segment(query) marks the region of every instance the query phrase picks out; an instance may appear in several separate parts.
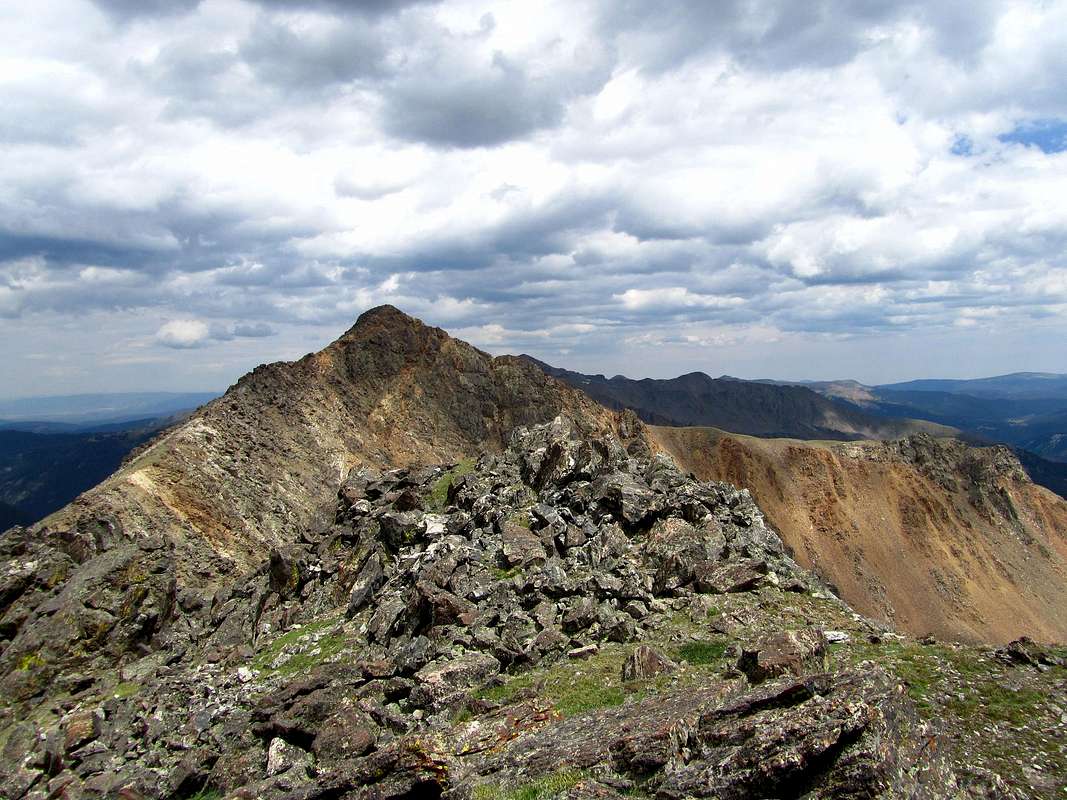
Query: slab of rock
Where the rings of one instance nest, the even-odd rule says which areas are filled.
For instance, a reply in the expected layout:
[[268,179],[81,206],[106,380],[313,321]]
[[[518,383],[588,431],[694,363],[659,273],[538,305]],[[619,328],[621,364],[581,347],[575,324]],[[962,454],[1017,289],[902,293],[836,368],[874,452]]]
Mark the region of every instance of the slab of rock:
[[759,587],[768,571],[767,562],[760,560],[751,560],[743,562],[719,564],[713,561],[702,562],[694,566],[694,587],[700,592],[721,594],[751,591]]
[[782,631],[763,639],[753,646],[743,648],[736,667],[746,675],[753,684],[788,673],[796,675],[825,670],[827,666],[827,640],[822,631],[816,630]]
[[472,688],[483,683],[488,678],[499,673],[502,666],[497,659],[487,653],[471,653],[442,663],[430,663],[414,674],[416,683],[408,699],[413,706],[436,712],[457,705],[465,699]]
[[267,775],[272,776],[287,772],[294,767],[303,767],[309,763],[309,753],[279,737],[275,737],[269,744],[267,754]]
[[349,602],[347,612],[350,617],[366,606],[373,596],[374,592],[385,582],[385,576],[382,567],[381,559],[378,553],[372,553],[360,569],[350,591]]
[[586,660],[599,652],[599,647],[597,644],[593,643],[587,645],[572,649],[568,653],[568,657],[573,660]]
[[504,523],[501,535],[501,552],[506,563],[509,567],[516,566],[524,566],[544,564],[547,556],[544,546],[541,541],[540,537],[516,522],[510,520]]
[[657,675],[671,673],[677,670],[678,665],[654,648],[643,645],[636,648],[625,661],[623,665],[621,675],[624,682],[646,679]]

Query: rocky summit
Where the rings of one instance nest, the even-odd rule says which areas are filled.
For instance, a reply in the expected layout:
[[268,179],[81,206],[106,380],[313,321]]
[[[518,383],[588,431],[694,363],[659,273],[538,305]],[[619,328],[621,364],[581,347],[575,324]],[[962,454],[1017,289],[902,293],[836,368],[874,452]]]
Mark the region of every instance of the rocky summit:
[[[196,589],[175,576],[172,541],[107,527],[11,531],[0,540],[0,672],[5,703],[0,720],[0,792],[8,798],[509,798],[1055,797],[1063,758],[1064,711],[1051,708],[1066,679],[1061,653],[1023,641],[999,652],[915,643],[855,613],[790,558],[747,492],[682,474],[668,456],[651,454],[642,437],[593,433],[560,416],[548,424],[515,429],[503,450],[460,463],[387,469],[355,466],[337,490],[335,512],[264,553],[257,567],[222,588]],[[942,709],[964,714],[964,702],[932,685],[942,673],[1019,693],[1018,701],[998,694],[998,712],[975,741],[946,729]],[[1022,779],[1006,781],[997,770],[1012,746],[1029,748]]]

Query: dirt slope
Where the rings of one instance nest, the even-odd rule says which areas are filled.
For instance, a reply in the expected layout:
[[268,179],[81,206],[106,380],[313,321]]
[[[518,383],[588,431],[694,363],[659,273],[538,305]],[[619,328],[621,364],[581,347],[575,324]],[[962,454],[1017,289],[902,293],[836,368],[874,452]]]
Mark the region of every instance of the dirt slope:
[[532,365],[513,357],[494,358],[387,305],[364,313],[350,330],[323,350],[296,361],[262,365],[242,378],[222,396],[146,447],[108,479],[41,523],[42,528],[91,530],[102,525],[97,540],[112,538],[117,527],[126,535],[162,533],[179,545],[183,578],[191,572],[210,579],[257,564],[269,547],[290,542],[327,506],[332,506],[337,486],[353,465],[363,463],[382,466],[449,461],[488,450],[499,450],[514,426],[544,422],[564,412],[589,428],[611,428],[616,415]]
[[970,448],[954,440],[917,436],[895,442],[842,443],[752,438],[706,428],[648,428],[654,441],[702,479],[723,480],[747,488],[800,563],[814,569],[839,589],[841,596],[861,612],[918,635],[932,633],[940,638],[1002,642],[1024,634],[1040,640],[1067,641],[1067,501],[1031,482],[1007,448]]

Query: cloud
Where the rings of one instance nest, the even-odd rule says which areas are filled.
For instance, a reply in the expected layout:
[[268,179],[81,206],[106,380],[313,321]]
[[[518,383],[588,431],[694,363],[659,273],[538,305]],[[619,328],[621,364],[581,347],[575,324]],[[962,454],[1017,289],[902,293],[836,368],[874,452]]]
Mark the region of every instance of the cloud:
[[[0,103],[11,112],[0,123],[0,353],[34,381],[27,342],[46,336],[56,349],[136,342],[160,359],[181,357],[167,348],[197,346],[219,367],[187,367],[207,382],[274,358],[296,357],[329,341],[369,305],[387,301],[499,351],[529,349],[545,359],[600,371],[717,370],[700,359],[733,357],[733,374],[838,371],[831,355],[868,370],[922,370],[903,355],[887,357],[894,342],[908,340],[934,364],[1067,370],[1055,345],[1067,334],[1066,139],[1067,2],[942,4],[817,2],[638,3],[583,0],[528,5],[511,3],[216,0],[173,4],[44,0],[28,8],[0,7]],[[100,375],[137,375],[100,360]],[[131,343],[124,364],[146,357]]]
[[226,342],[241,338],[257,339],[276,335],[276,331],[271,325],[262,322],[236,323],[214,322],[210,324],[199,319],[176,319],[163,324],[155,334],[155,341],[166,347],[178,349],[196,348],[204,346],[212,342]]
[[206,343],[210,336],[209,326],[202,321],[190,319],[177,319],[163,324],[156,333],[156,341],[163,346],[178,349],[186,349],[199,347]]
[[142,17],[165,17],[189,13],[198,7],[203,0],[92,0],[100,9],[118,19],[128,19]]

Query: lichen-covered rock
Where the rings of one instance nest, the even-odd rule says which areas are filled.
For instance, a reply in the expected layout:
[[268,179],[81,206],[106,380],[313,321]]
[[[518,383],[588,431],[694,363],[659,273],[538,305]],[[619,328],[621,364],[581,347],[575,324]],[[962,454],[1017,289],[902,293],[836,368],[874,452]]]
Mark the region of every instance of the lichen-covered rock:
[[623,665],[621,675],[623,681],[633,681],[653,677],[657,675],[673,672],[678,668],[676,664],[654,648],[642,645],[638,647],[632,652]]
[[763,639],[753,645],[743,647],[737,662],[737,668],[746,675],[753,684],[785,674],[801,675],[807,672],[819,672],[827,669],[827,639],[821,630],[804,630],[800,631],[783,631]]

